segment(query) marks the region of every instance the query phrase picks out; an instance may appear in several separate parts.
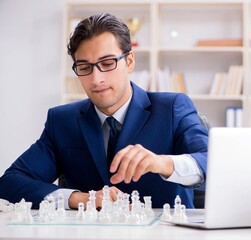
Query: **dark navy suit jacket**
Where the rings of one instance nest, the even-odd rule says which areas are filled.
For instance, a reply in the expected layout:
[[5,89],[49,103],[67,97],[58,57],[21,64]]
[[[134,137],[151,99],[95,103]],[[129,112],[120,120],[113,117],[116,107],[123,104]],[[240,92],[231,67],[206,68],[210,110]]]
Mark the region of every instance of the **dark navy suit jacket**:
[[[91,100],[87,99],[82,101],[52,108],[48,111],[48,115],[44,130],[40,138],[25,152],[16,160],[0,179],[0,198],[7,199],[12,202],[19,202],[23,197],[27,201],[33,201],[33,207],[37,208],[46,195],[60,187],[52,183],[63,173],[68,188],[78,189],[84,192],[102,189],[104,185],[110,185],[110,175],[107,164],[101,125]],[[207,163],[207,149],[208,133],[202,126],[198,117],[197,112],[192,102],[185,94],[145,92],[133,83],[133,95],[118,139],[116,152],[130,144],[139,144],[157,154],[191,154],[197,162],[205,174]],[[176,194],[180,195],[183,203],[189,208],[193,208],[193,189],[184,187],[178,184],[164,181],[159,174],[147,173],[141,177],[139,181],[128,184],[122,183],[115,185],[120,189],[129,194],[134,190],[138,190],[141,197],[146,196],[152,196],[153,207],[163,207],[163,203],[170,203],[172,208]]]

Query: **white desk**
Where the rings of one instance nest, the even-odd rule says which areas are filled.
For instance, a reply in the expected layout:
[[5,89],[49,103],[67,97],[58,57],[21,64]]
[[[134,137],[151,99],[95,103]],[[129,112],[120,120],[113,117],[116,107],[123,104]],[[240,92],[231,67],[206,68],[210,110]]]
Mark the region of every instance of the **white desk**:
[[173,226],[161,222],[157,222],[150,226],[90,226],[82,225],[84,226],[74,225],[7,225],[9,217],[9,215],[5,213],[0,213],[0,239],[23,239],[27,240],[32,239],[55,239],[59,240],[66,239],[91,239],[100,240],[98,239],[107,240],[129,240],[133,239],[142,240],[195,240],[247,240],[251,240],[251,228],[241,229],[217,230],[202,230]]

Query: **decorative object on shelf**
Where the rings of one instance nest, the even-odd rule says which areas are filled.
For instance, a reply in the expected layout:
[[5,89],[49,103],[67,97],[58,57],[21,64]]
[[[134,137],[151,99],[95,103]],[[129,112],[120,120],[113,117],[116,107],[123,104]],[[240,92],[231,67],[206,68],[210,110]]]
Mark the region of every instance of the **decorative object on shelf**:
[[179,34],[180,35],[178,31],[179,30],[172,29],[171,31],[170,29],[169,36],[167,43],[169,46],[179,46],[181,43],[181,38],[179,38]]
[[140,30],[142,24],[142,20],[136,17],[133,17],[128,19],[127,18],[126,23],[130,31],[131,35],[131,42],[133,47],[135,47],[139,45],[138,41],[136,37],[137,32]]

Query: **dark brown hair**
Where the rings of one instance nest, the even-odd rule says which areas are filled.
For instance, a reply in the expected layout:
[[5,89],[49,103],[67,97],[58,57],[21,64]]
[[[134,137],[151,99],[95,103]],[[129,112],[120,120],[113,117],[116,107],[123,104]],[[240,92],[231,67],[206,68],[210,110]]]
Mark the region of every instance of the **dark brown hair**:
[[131,45],[130,32],[127,26],[123,21],[108,13],[104,13],[100,14],[94,15],[79,22],[74,31],[67,46],[68,50],[68,54],[72,57],[73,61],[75,61],[75,53],[78,48],[80,43],[84,40],[88,40],[105,32],[109,32],[113,34],[118,42],[118,44],[123,53],[127,52],[131,50]]

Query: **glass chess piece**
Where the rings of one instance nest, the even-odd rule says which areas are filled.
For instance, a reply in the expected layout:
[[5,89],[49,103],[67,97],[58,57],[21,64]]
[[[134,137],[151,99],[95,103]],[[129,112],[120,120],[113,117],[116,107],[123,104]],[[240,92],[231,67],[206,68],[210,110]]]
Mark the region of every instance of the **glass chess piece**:
[[79,202],[78,205],[78,211],[76,215],[76,219],[80,220],[84,220],[82,221],[86,220],[86,216],[84,210],[84,203],[83,202]]
[[61,217],[66,216],[66,212],[64,204],[64,195],[61,193],[59,193],[58,198],[58,204],[56,212],[58,217]]
[[147,217],[152,217],[154,216],[154,212],[152,208],[152,205],[151,196],[145,196],[143,197],[145,204],[145,210],[144,210]]
[[170,221],[172,220],[172,217],[170,209],[170,204],[166,203],[163,205],[163,212],[160,218],[160,220],[169,222]]

